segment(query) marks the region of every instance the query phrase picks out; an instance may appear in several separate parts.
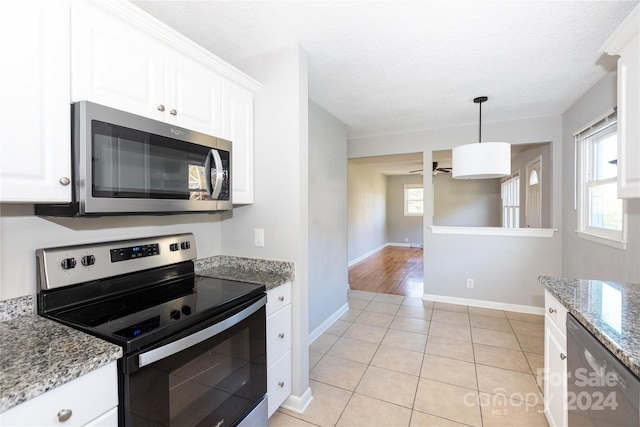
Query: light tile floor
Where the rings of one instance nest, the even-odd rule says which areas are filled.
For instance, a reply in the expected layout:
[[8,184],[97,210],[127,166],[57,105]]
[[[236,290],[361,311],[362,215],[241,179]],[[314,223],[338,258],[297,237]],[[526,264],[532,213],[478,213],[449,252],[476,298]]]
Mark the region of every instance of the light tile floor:
[[294,426],[407,426],[548,426],[543,411],[541,372],[543,365],[543,350],[544,316],[533,315],[427,301],[415,298],[351,290],[348,297],[350,309],[309,347],[310,383],[314,398],[304,415],[281,409],[269,419],[269,427]]

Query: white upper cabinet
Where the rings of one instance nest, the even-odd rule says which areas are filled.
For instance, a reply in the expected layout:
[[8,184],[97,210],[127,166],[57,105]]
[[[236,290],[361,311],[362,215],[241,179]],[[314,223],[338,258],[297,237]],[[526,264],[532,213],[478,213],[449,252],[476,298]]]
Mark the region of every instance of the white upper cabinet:
[[4,17],[0,30],[0,55],[3,59],[3,65],[0,69],[0,179],[0,201],[28,203],[37,202],[67,202],[71,201],[70,140],[69,58],[69,5],[66,1],[34,0],[0,2],[0,15]]
[[233,176],[232,184],[233,190],[233,204],[248,204],[253,203],[253,93],[232,82],[224,81],[223,86],[223,105],[222,137],[233,142],[232,164]]
[[72,14],[72,101],[88,100],[122,110],[219,137],[221,118],[221,90],[220,77],[210,69],[186,55],[180,53],[150,35],[135,24],[100,7],[93,3],[81,1],[74,3]]
[[88,100],[111,107],[158,120],[163,120],[164,113],[158,109],[164,102],[164,51],[161,44],[145,33],[121,18],[86,1],[75,1],[72,10],[72,80],[71,93],[72,101]]
[[610,55],[619,55],[617,76],[618,132],[618,198],[640,198],[640,40],[640,6],[636,6],[631,13],[608,39],[602,50]]
[[232,144],[232,199],[234,204],[253,204],[253,97],[260,84],[141,10],[129,2],[121,0],[75,0],[72,7],[71,78],[71,101],[86,100],[229,140]]

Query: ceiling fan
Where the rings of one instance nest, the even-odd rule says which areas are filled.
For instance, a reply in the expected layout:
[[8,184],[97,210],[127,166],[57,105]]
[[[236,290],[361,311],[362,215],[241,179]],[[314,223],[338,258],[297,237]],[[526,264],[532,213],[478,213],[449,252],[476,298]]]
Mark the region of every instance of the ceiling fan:
[[[438,168],[438,162],[432,162],[432,171],[434,176],[441,172],[444,173],[450,173],[452,169],[453,168],[447,167]],[[421,169],[417,170],[409,171],[409,173],[412,173],[423,172],[423,169]]]

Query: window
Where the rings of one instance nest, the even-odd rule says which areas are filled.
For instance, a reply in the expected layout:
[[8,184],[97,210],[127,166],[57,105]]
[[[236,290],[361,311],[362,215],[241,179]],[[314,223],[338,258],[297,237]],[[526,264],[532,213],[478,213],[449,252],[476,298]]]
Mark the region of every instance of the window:
[[626,249],[626,205],[624,201],[617,198],[617,122],[614,113],[586,130],[576,135],[576,142],[579,154],[578,177],[578,234],[583,238],[622,249]]
[[424,199],[423,184],[404,184],[404,216],[422,216],[424,212]]
[[514,175],[502,182],[501,189],[502,211],[502,227],[511,228],[518,228],[519,224],[520,208],[519,204],[520,196],[520,180],[519,173],[514,174]]

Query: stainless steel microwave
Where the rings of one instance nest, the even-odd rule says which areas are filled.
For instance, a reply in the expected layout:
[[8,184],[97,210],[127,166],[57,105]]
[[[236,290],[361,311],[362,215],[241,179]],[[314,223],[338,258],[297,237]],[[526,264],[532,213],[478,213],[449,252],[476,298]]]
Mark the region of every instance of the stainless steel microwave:
[[36,214],[50,216],[70,216],[152,214],[167,214],[191,212],[214,212],[232,209],[231,184],[232,145],[229,141],[82,100],[71,105],[72,129],[72,202],[67,204],[36,205]]

